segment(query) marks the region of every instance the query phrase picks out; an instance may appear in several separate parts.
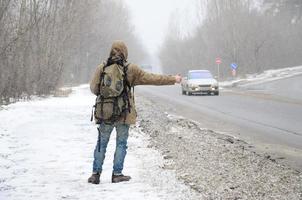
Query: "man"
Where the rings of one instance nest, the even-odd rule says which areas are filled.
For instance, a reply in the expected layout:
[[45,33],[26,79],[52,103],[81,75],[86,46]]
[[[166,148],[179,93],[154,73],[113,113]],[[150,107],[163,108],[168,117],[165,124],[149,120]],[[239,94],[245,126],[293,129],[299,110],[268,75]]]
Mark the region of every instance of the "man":
[[[102,92],[101,82],[104,86],[104,80],[103,72],[108,65],[117,64],[122,67],[126,74],[125,76],[126,82],[130,85],[125,96],[128,97],[128,110],[124,116],[112,121],[101,120],[97,121],[99,134],[98,142],[94,151],[93,174],[89,177],[88,182],[94,184],[99,184],[100,175],[102,171],[102,167],[105,156],[107,146],[112,130],[116,127],[116,147],[114,157],[112,179],[112,183],[116,183],[124,181],[129,181],[132,177],[123,175],[122,173],[127,146],[127,141],[129,133],[129,126],[136,123],[136,112],[134,102],[134,95],[131,91],[131,87],[138,85],[171,85],[181,82],[181,75],[171,76],[154,74],[145,72],[136,65],[127,63],[128,52],[125,44],[121,41],[115,41],[112,45],[109,57],[106,63],[104,63],[98,66],[91,81],[90,86],[91,91],[96,95],[100,95]],[[100,119],[100,116],[95,116],[95,118]]]

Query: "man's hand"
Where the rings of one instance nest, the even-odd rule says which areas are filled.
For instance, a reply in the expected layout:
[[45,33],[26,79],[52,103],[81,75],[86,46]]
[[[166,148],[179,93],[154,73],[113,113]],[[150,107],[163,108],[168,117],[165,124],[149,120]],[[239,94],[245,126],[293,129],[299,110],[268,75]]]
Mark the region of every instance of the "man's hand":
[[178,74],[174,76],[175,78],[176,83],[181,83],[182,79],[181,75],[179,74]]

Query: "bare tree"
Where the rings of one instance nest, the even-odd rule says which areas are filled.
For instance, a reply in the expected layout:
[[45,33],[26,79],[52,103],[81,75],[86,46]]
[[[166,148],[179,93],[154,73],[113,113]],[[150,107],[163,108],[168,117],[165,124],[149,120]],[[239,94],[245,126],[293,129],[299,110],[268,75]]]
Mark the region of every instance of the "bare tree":
[[[278,5],[278,1],[272,4],[263,3],[263,9],[255,7],[255,2],[251,0],[242,0],[238,1],[224,0],[215,0],[207,1],[205,6],[205,1],[197,0],[197,5],[201,8],[199,16],[204,12],[203,7],[206,7],[206,18],[203,17],[195,33],[187,38],[176,37],[170,30],[170,35],[168,35],[161,50],[161,60],[166,72],[173,72],[180,71],[184,72],[188,69],[203,68],[208,69],[217,74],[217,69],[215,62],[215,57],[222,57],[222,63],[219,77],[228,78],[231,71],[229,65],[235,61],[239,66],[238,71],[242,76],[248,73],[257,73],[267,69],[285,67],[299,65],[302,63],[301,40],[301,22],[297,20],[298,12],[294,15],[284,14],[282,13],[291,13],[290,11],[293,6],[286,6],[278,7],[280,10],[276,13],[266,8],[273,8]],[[294,8],[301,8],[297,1],[291,1],[289,5],[295,5]],[[289,4],[289,1],[283,0],[279,1]],[[281,8],[288,11],[281,11]]]
[[9,102],[13,99],[26,98],[33,94],[43,95],[48,94],[59,85],[84,83],[89,80],[91,73],[100,62],[106,59],[108,50],[113,40],[120,39],[125,40],[129,45],[130,51],[139,53],[129,55],[137,61],[142,60],[145,55],[141,45],[134,35],[130,22],[128,12],[122,1],[112,0],[107,1],[102,0],[0,0],[0,70],[1,74],[0,87],[0,102]]

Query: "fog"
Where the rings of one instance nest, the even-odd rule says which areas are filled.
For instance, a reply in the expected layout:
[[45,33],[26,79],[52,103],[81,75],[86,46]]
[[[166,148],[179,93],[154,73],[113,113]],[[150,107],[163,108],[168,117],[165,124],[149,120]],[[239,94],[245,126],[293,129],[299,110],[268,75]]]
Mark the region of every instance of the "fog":
[[[248,74],[260,73],[265,70],[297,66],[302,65],[302,40],[300,36],[302,35],[302,22],[301,18],[302,8],[302,1],[273,1],[269,0],[257,1],[244,1],[218,0],[208,1],[198,0],[194,2],[197,8],[196,13],[196,20],[199,21],[191,34],[185,36],[180,32],[184,28],[178,23],[169,23],[169,30],[161,47],[159,55],[161,64],[165,73],[180,73],[184,74],[191,69],[208,69],[218,76],[225,80],[232,78],[232,71],[230,65],[235,62],[238,66],[237,71],[237,77],[244,77]],[[215,62],[216,58],[220,58],[222,62],[220,66],[221,69],[218,75],[217,66]]]
[[183,0],[155,0],[151,1],[145,0],[126,0],[126,3],[129,7],[131,19],[131,22],[134,26],[136,35],[140,38],[150,53],[157,53],[169,29],[168,23],[172,21],[171,17],[175,15],[175,19],[179,25],[183,28],[183,33],[186,33],[193,29],[198,21],[196,18],[196,10],[194,2],[194,0],[190,2]]
[[195,0],[190,2],[183,0],[164,0],[166,1],[156,0],[151,1],[145,0],[126,0],[126,3],[130,12],[131,22],[134,27],[134,31],[139,40],[142,42],[148,53],[148,57],[143,61],[146,64],[152,65],[154,72],[162,72],[161,63],[158,56],[161,46],[166,36],[169,31],[169,24],[173,23],[177,23],[181,28],[179,31],[184,35],[186,35],[193,31],[199,21],[196,17],[196,7]]

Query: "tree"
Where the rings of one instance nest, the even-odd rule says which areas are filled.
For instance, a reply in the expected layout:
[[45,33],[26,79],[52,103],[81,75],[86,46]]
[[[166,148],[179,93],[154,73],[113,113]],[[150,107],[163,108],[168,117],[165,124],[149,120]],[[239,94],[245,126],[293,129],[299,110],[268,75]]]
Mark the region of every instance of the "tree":
[[92,72],[101,61],[106,59],[111,44],[113,40],[120,39],[125,40],[129,45],[130,52],[139,52],[130,56],[136,61],[143,60],[145,55],[141,45],[134,35],[130,22],[127,10],[122,1],[114,0],[40,0],[0,0],[0,70],[1,74],[0,87],[0,102],[8,102],[12,99],[27,98],[34,94],[41,95],[48,94],[57,87],[68,84],[75,84],[86,83],[90,78]]
[[[275,5],[268,6],[265,2],[260,8],[256,6],[254,1],[250,0],[230,1],[232,0],[213,0],[209,1],[205,4],[203,0],[197,0],[200,10],[198,16],[203,16],[202,13],[206,12],[206,16],[199,20],[201,22],[194,33],[185,38],[178,37],[171,30],[164,43],[161,50],[161,61],[166,72],[171,72],[180,71],[184,73],[189,69],[194,69],[199,68],[211,70],[215,74],[217,74],[217,68],[215,62],[215,57],[221,57],[223,62],[221,66],[220,77],[225,79],[231,76],[229,64],[236,62],[239,66],[237,73],[242,76],[248,73],[259,73],[267,69],[294,66],[302,64],[301,37],[301,22],[289,20],[282,15],[273,13],[269,8]],[[295,19],[299,15],[294,15]],[[296,6],[299,4],[291,3]],[[206,6],[206,11],[203,10]]]

